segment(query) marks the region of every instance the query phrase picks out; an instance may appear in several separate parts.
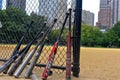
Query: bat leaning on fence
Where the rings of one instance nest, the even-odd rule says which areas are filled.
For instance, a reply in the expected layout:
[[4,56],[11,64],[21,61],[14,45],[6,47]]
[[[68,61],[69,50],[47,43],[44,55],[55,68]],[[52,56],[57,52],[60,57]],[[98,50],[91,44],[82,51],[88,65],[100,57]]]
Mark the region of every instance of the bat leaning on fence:
[[36,75],[32,73],[30,77],[31,77],[31,80],[39,80],[37,76]]
[[35,40],[35,38],[38,38],[36,37],[24,48],[22,49],[25,49],[21,51],[12,56],[11,58],[2,65],[0,67],[0,72],[2,72],[15,61],[21,54],[25,53],[25,55],[27,51],[28,51],[32,44]]
[[50,70],[55,57],[57,50],[60,38],[63,32],[65,24],[66,24],[67,19],[69,15],[69,13],[66,13],[66,16],[62,26],[62,28],[56,42],[55,42],[51,52],[48,59],[47,63],[42,75],[42,79],[45,80],[46,80],[48,76],[52,75],[52,71]]
[[[28,63],[34,54],[40,44],[39,50],[38,48],[37,54],[39,54],[37,57],[37,58],[38,59],[41,53],[46,41],[46,36],[47,38],[52,29],[57,20],[58,19],[55,19],[52,26],[48,28],[46,32],[43,36],[41,40],[42,42],[41,46],[39,41],[36,46],[28,55],[20,66],[19,66],[14,75],[16,78],[19,77],[20,73],[21,74],[25,67]],[[34,58],[36,61],[35,60],[34,63],[35,64],[37,63],[35,62],[38,61]],[[34,67],[33,65],[32,68]]]
[[39,31],[35,36],[32,41],[30,41],[26,47],[26,49],[21,53],[16,61],[9,71],[8,74],[8,75],[12,76],[16,70],[19,66],[26,55],[31,46],[35,40],[42,36],[42,31],[46,25],[46,23],[44,23],[42,27],[41,27]]
[[71,80],[71,13],[72,9],[69,9],[69,28],[67,40],[67,46],[66,59],[66,80]]
[[[31,21],[31,22],[28,26],[28,28],[27,28],[25,33],[24,34],[21,38],[14,50],[10,58],[12,58],[12,56],[13,56],[17,53],[18,53],[20,48],[22,44],[22,43],[28,34],[29,31],[33,23],[33,21]],[[7,73],[10,67],[9,65],[3,72],[5,75]]]

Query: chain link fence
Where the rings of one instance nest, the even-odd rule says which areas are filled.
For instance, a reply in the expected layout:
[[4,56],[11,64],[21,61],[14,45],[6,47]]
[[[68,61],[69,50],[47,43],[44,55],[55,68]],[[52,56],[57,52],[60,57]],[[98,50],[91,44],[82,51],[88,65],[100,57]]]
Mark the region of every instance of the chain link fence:
[[[54,43],[56,40],[62,26],[66,13],[67,12],[69,8],[75,9],[75,1],[77,0],[2,0],[1,4],[0,17],[0,59],[3,60],[8,60],[10,57],[16,45],[19,41],[23,34],[24,34],[28,24],[33,20],[34,22],[28,35],[22,44],[21,49],[29,42],[30,42],[39,30],[42,24],[45,22],[47,23],[47,27],[42,31],[45,32],[47,28],[51,25],[54,19],[57,18],[57,22],[54,27],[50,34],[39,59],[37,63],[38,66],[45,66],[43,65],[47,63],[46,62],[50,53]],[[66,61],[66,47],[67,37],[68,25],[68,21],[65,26],[65,28],[61,38],[59,46],[57,51],[57,55],[55,57],[54,64],[53,66],[58,69],[65,69]],[[31,47],[29,51],[34,48],[37,42],[36,40],[33,45]],[[72,14],[72,24],[73,26],[74,18],[74,11]],[[62,71],[60,70],[55,71],[58,73]],[[57,66],[54,66],[55,65]]]

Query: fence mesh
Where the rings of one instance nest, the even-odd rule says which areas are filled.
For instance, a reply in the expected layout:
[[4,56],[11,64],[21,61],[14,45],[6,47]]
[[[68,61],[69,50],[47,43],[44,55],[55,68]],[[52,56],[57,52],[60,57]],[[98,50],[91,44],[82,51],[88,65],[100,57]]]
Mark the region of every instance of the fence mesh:
[[[22,36],[25,32],[28,24],[33,20],[34,22],[29,33],[27,37],[24,41],[22,46],[21,49],[29,42],[30,42],[39,30],[43,23],[46,22],[47,24],[46,28],[42,31],[45,32],[48,27],[52,24],[54,19],[57,18],[57,22],[54,27],[49,36],[45,46],[37,63],[45,64],[47,60],[54,43],[56,40],[62,26],[66,13],[70,7],[71,8],[74,10],[75,4],[75,0],[2,0],[1,4],[0,17],[0,59],[5,59],[5,60],[9,59],[9,58],[13,51],[16,45],[19,41]],[[57,55],[55,56],[54,65],[61,66],[65,66],[66,64],[66,47],[67,37],[68,25],[68,21],[65,26],[65,27],[64,31],[60,40],[60,43],[57,51]],[[37,42],[36,40],[33,45],[31,47],[29,51],[33,48],[34,48]],[[72,22],[73,24],[74,17],[73,15],[72,18]],[[74,15],[74,12],[71,14]],[[58,73],[60,72],[58,71],[57,71]]]

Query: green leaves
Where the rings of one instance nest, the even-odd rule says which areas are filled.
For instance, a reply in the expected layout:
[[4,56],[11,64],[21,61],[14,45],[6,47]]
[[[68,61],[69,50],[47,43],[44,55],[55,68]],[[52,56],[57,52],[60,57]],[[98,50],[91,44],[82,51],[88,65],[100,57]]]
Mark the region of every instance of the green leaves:
[[99,29],[96,27],[91,26],[87,25],[82,25],[82,31],[81,40],[81,44],[84,46],[90,46],[94,47],[94,46],[109,47],[120,47],[120,22],[117,22],[112,28],[108,30],[104,33],[101,32],[100,29]]
[[19,40],[22,36],[26,30],[28,24],[33,20],[34,20],[34,24],[33,24],[29,33],[30,33],[30,34],[26,40],[25,43],[30,42],[28,41],[32,39],[30,38],[34,38],[33,37],[37,32],[41,26],[41,25],[45,20],[46,19],[42,16],[38,15],[34,13],[30,14],[32,15],[27,15],[26,12],[18,8],[12,7],[8,7],[4,10],[0,10],[0,19],[2,26],[2,28],[0,28],[0,36],[1,40],[5,42],[5,43],[9,42],[7,43],[14,43],[15,41],[19,41]]
[[110,35],[109,37],[111,37],[111,41],[113,45],[113,46],[120,47],[120,22],[118,22],[108,31]]
[[9,30],[21,31],[25,31],[26,25],[30,23],[32,19],[33,21],[34,19],[34,23],[33,26],[35,27],[32,27],[32,32],[34,32],[38,31],[41,26],[42,23],[46,20],[44,16],[41,16],[34,13],[31,13],[31,15],[27,15],[26,12],[18,8],[12,7],[7,7],[6,10],[0,10],[0,20],[3,26],[3,29],[6,30],[6,29]]
[[18,31],[16,30],[20,31],[24,31],[24,26],[25,28],[26,22],[24,21],[28,21],[27,18],[28,20],[28,15],[23,11],[20,9],[12,7],[8,7],[8,8],[5,9],[7,10],[0,10],[0,20],[3,26],[3,29],[6,30],[14,30]]
[[81,44],[84,46],[99,46],[99,44],[101,44],[103,40],[103,33],[96,27],[95,27],[88,25],[84,25],[86,24],[82,25],[82,31],[81,40]]

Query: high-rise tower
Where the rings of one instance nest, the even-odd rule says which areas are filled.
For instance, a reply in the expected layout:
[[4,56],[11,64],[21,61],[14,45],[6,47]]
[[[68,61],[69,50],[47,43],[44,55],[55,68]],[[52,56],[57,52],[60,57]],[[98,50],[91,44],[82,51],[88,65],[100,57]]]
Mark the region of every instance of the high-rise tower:
[[120,22],[120,0],[111,0],[111,17],[112,15],[111,20],[111,26],[118,22],[119,20]]
[[39,0],[39,15],[45,16],[48,20],[53,20],[55,17],[58,18],[59,21],[63,21],[63,20],[65,16],[66,10],[67,12],[67,0]]
[[0,0],[0,11],[2,8],[2,0]]
[[12,6],[18,8],[19,8],[25,11],[26,5],[26,0],[6,0],[6,6],[9,7],[7,6]]
[[100,10],[98,14],[98,19],[99,27],[105,29],[109,29],[110,28],[111,16],[111,4],[110,6],[111,0],[100,0]]

